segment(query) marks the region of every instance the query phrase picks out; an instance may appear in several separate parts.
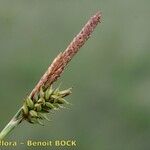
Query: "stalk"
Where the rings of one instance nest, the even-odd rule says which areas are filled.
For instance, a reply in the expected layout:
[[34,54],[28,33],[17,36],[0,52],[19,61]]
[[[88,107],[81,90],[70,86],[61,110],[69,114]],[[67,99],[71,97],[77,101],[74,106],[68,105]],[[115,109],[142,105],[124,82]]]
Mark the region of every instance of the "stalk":
[[16,127],[23,121],[23,117],[21,115],[21,109],[19,109],[19,111],[13,116],[11,120],[5,127],[1,132],[0,135],[0,140],[2,140]]

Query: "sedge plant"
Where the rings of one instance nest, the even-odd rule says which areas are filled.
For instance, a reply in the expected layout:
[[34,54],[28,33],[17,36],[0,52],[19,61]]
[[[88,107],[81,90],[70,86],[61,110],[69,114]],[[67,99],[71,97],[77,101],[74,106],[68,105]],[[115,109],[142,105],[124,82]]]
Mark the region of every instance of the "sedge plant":
[[62,108],[66,108],[63,106],[69,104],[69,102],[64,98],[67,96],[71,94],[71,88],[64,90],[60,90],[60,88],[53,88],[52,86],[53,84],[60,76],[69,62],[89,38],[95,28],[101,20],[101,14],[102,13],[98,12],[93,16],[92,16],[73,40],[66,49],[65,51],[60,53],[53,61],[45,73],[41,78],[35,87],[29,95],[24,99],[23,104],[22,106],[10,121],[1,132],[0,135],[0,140],[2,140],[16,127],[24,121],[26,121],[32,124],[39,124],[43,125],[42,119],[43,120],[45,119],[48,120],[47,114],[51,114],[53,110],[57,110]]

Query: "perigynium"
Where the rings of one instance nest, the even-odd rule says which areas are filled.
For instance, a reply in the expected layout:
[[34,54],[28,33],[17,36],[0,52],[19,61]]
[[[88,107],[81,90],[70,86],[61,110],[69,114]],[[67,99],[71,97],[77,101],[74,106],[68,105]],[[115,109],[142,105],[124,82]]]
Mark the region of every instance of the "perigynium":
[[79,33],[73,40],[66,49],[65,51],[60,53],[54,60],[50,66],[42,77],[39,81],[38,83],[29,95],[24,99],[23,104],[23,105],[14,116],[11,120],[0,133],[0,140],[4,139],[6,135],[12,131],[15,127],[21,123],[21,122],[26,121],[32,124],[38,124],[36,123],[43,125],[42,119],[43,120],[45,119],[48,120],[47,114],[51,114],[52,112],[53,111],[58,110],[62,108],[66,108],[64,107],[70,103],[64,98],[72,93],[70,88],[65,90],[60,90],[60,88],[52,88],[52,85],[58,78],[64,70],[68,63],[73,57],[89,38],[95,28],[101,20],[101,13],[97,12],[94,16],[92,16]]

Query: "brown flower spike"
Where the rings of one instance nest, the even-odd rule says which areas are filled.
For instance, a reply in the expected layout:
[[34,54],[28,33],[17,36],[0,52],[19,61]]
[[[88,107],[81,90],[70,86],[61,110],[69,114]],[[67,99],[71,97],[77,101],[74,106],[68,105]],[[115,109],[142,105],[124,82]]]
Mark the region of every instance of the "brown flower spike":
[[38,83],[32,91],[29,96],[31,98],[33,98],[35,94],[39,92],[41,87],[45,86],[44,87],[46,88],[49,87],[52,83],[56,81],[61,74],[68,63],[78,51],[84,44],[89,38],[95,28],[100,21],[101,23],[101,14],[102,13],[98,12],[93,16],[92,16],[79,33],[73,40],[69,45],[65,51],[60,53],[54,60],[46,72],[42,77]]

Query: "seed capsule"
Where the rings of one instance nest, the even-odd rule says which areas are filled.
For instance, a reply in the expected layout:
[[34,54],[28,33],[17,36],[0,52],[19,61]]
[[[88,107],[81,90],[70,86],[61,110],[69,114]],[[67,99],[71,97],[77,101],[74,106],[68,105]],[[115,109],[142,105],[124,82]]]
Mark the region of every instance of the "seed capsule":
[[71,94],[72,93],[71,90],[73,88],[68,88],[70,89],[64,90],[59,92],[60,97],[65,97]]
[[51,109],[55,108],[54,107],[53,104],[52,104],[48,102],[46,102],[45,105]]
[[35,106],[35,108],[37,111],[41,111],[42,109],[41,104],[36,103]]
[[38,113],[38,117],[42,119],[46,119],[47,121],[51,121],[50,120],[47,116],[46,114],[42,113]]
[[40,124],[42,122],[39,123],[38,118],[29,117],[28,119],[27,119],[29,123],[35,124]]
[[43,101],[41,97],[37,102],[38,103],[42,103]]
[[22,108],[24,114],[27,115],[29,111],[27,106],[25,102]]
[[67,108],[63,106],[59,104],[58,104],[59,108],[65,109]]
[[69,102],[68,102],[63,98],[59,98],[58,100],[57,98],[57,103],[60,104],[69,104]]
[[55,103],[53,104],[55,108],[61,108],[59,107],[60,105],[59,104]]
[[48,100],[49,100],[50,97],[53,92],[52,86],[46,90],[45,95],[45,99]]
[[35,101],[38,101],[38,96],[39,98],[38,93],[36,93],[33,98]]
[[33,107],[34,109],[34,104],[32,100],[29,98],[27,98],[26,101],[27,106],[32,109]]
[[40,90],[40,97],[44,98],[44,94],[43,89],[42,87]]
[[29,113],[31,116],[32,117],[37,117],[38,116],[36,111],[32,110],[30,110]]
[[39,104],[45,105],[45,99],[44,98],[40,98],[38,101]]
[[50,97],[56,100],[60,98],[60,97],[56,95],[53,95]]

